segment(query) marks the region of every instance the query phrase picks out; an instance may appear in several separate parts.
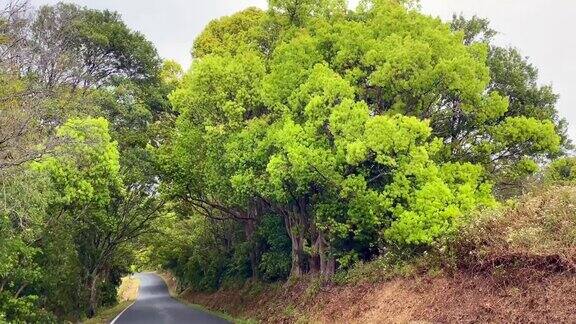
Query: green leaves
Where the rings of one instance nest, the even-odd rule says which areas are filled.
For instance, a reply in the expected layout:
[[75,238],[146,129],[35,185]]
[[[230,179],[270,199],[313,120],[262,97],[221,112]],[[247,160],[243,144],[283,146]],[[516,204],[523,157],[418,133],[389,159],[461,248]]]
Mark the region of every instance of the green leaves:
[[[196,41],[194,51],[197,58],[171,98],[171,102],[180,113],[173,142],[166,149],[165,164],[168,171],[163,188],[173,196],[184,197],[183,204],[192,204],[195,212],[211,217],[232,218],[247,226],[247,219],[258,223],[267,212],[282,217],[292,244],[292,274],[299,275],[320,259],[342,256],[345,263],[361,256],[368,259],[380,251],[394,247],[402,249],[434,245],[457,231],[465,214],[497,204],[492,194],[494,179],[503,179],[503,174],[520,179],[536,172],[536,162],[561,150],[564,142],[558,134],[561,129],[555,115],[547,91],[535,93],[531,69],[519,58],[496,52],[489,43],[492,33],[484,20],[458,21],[451,26],[463,32],[453,32],[447,24],[413,10],[411,1],[363,1],[356,11],[345,11],[342,1],[282,1],[270,1],[270,12],[252,9],[212,22]],[[263,261],[262,270],[276,272],[269,264],[279,255],[269,254]],[[514,73],[508,79],[504,73],[508,64]]]
[[376,155],[376,161],[385,165],[388,157],[408,155],[411,150],[417,145],[421,145],[431,136],[431,130],[425,122],[422,122],[415,118],[397,115],[393,117],[381,116],[377,116],[369,120],[366,125],[365,137],[367,145]]
[[318,63],[322,62],[322,57],[317,47],[316,40],[306,33],[298,33],[295,37],[288,42],[280,45],[274,51],[273,57],[270,63],[270,72],[264,79],[261,93],[264,103],[269,107],[279,110],[284,110],[291,95],[309,76],[313,67]]
[[384,233],[389,240],[405,244],[412,244],[416,245],[433,243],[436,238],[445,236],[451,233],[454,229],[455,220],[463,214],[452,203],[455,199],[447,186],[439,182],[428,182],[411,197],[411,204],[410,208],[399,213],[398,218]]
[[100,86],[113,84],[118,79],[124,78],[141,83],[153,83],[159,70],[161,62],[154,46],[139,33],[129,30],[117,13],[106,10],[94,10],[71,4],[59,3],[53,6],[42,6],[38,11],[30,27],[29,40],[30,51],[34,53],[33,62],[30,67],[32,73],[45,82],[45,86],[51,89],[63,84],[73,87]]
[[347,162],[353,165],[369,165],[371,170],[376,169],[378,173],[368,172],[369,179],[364,176],[350,176],[343,181],[340,197],[348,201],[348,219],[339,218],[360,238],[372,235],[368,233],[383,231],[385,239],[402,244],[431,244],[438,238],[448,235],[456,230],[459,218],[464,214],[480,206],[489,206],[493,204],[490,185],[484,182],[482,167],[469,164],[446,164],[437,166],[433,158],[439,147],[439,143],[430,139],[431,130],[427,123],[419,121],[415,118],[398,115],[393,117],[381,116],[368,118],[363,136],[347,145],[348,153]]
[[267,19],[266,15],[262,10],[252,7],[228,17],[224,17],[210,22],[194,42],[192,53],[193,57],[198,59],[208,55],[216,55],[220,56],[233,55],[238,55],[250,51],[256,52],[260,49],[266,50],[268,39],[275,35],[267,35],[265,23]]
[[182,86],[173,93],[170,97],[174,107],[192,121],[196,123],[201,123],[205,126],[222,126],[235,127],[245,118],[255,117],[261,113],[259,92],[260,80],[264,77],[265,67],[261,59],[254,53],[248,52],[241,56],[209,56],[195,62],[190,72],[185,76]]
[[286,19],[288,24],[291,24],[297,26],[301,26],[313,18],[330,18],[336,16],[340,17],[345,14],[347,8],[347,4],[345,0],[306,0],[302,1],[294,0],[270,0],[268,4],[272,14],[280,14],[282,18]]
[[55,157],[50,157],[36,164],[36,168],[49,172],[57,190],[61,195],[60,199],[65,204],[80,204],[86,202],[92,202],[104,207],[109,201],[114,192],[120,191],[122,185],[119,174],[119,155],[116,143],[112,141],[108,128],[108,122],[102,118],[88,118],[86,119],[71,119],[57,130],[58,135],[66,145],[59,146]]
[[561,158],[554,161],[545,169],[544,176],[545,181],[549,183],[568,184],[573,183],[576,179],[576,159],[571,157],[567,157],[565,158]]
[[520,117],[509,117],[501,124],[492,129],[492,134],[496,142],[501,145],[511,149],[509,150],[522,149],[533,153],[548,152],[554,153],[560,150],[560,138],[557,134],[554,125],[551,121],[540,121],[534,118]]

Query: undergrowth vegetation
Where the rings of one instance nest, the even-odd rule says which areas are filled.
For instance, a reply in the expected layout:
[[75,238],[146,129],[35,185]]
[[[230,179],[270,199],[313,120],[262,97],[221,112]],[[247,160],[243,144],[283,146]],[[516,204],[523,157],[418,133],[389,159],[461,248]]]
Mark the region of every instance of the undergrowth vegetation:
[[348,270],[337,272],[333,279],[336,284],[350,284],[382,282],[390,279],[423,275],[433,276],[458,270],[477,272],[505,271],[509,270],[565,272],[572,273],[576,272],[576,185],[543,185],[520,198],[505,202],[499,207],[471,214],[467,216],[457,234],[446,241],[444,245],[430,249],[423,254],[403,256],[390,253],[369,262],[359,262]]
[[462,229],[455,243],[460,262],[467,267],[493,268],[499,266],[522,267],[531,267],[562,271],[576,271],[576,186],[550,186],[537,189],[515,201],[510,206],[473,216]]

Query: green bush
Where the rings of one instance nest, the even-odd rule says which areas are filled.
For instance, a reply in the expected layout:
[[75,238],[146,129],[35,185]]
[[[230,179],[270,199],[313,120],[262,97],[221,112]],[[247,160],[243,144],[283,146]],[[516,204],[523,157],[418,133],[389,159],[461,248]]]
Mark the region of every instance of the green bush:
[[53,323],[57,323],[56,319],[54,316],[38,306],[38,296],[31,295],[21,298],[15,298],[8,293],[5,292],[0,294],[0,320],[4,320],[9,323],[44,323],[48,324]]
[[576,158],[572,157],[564,157],[566,158],[561,158],[554,161],[545,169],[544,178],[546,182],[551,183],[573,183],[576,179]]
[[290,256],[291,243],[284,226],[282,219],[275,215],[267,215],[262,221],[257,230],[257,235],[259,242],[262,247],[262,254],[258,266],[263,279],[267,281],[272,281],[283,280],[287,278],[289,274],[291,265],[291,254]]
[[346,270],[341,270],[334,275],[334,282],[341,285],[347,284],[372,283],[385,281],[395,277],[407,277],[414,274],[418,266],[419,259],[413,257],[407,259],[401,258],[391,253],[389,253],[368,262],[356,262],[353,266]]

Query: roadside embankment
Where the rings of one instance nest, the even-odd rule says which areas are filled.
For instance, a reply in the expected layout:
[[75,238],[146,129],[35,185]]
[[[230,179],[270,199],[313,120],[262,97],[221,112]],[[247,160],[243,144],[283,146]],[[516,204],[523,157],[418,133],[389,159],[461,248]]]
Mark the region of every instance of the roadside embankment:
[[539,190],[496,210],[487,211],[472,217],[442,252],[401,264],[382,259],[359,265],[330,279],[306,277],[284,283],[268,284],[251,281],[211,293],[203,293],[186,290],[179,296],[189,302],[244,318],[252,318],[265,322],[290,323],[294,322],[331,323],[374,323],[381,322],[404,323],[413,321],[441,323],[506,322],[522,323],[531,322],[574,322],[576,318],[576,195],[575,187],[556,187]]

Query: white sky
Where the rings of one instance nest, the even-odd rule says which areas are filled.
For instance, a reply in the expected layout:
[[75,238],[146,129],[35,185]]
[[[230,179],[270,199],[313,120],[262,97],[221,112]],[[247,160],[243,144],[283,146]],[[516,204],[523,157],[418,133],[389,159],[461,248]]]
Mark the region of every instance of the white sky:
[[[493,28],[500,32],[496,42],[502,45],[511,45],[520,49],[540,71],[540,80],[542,84],[552,84],[555,90],[561,97],[558,107],[562,116],[570,122],[570,137],[576,141],[576,110],[572,108],[576,103],[576,64],[573,60],[576,47],[576,38],[572,35],[576,28],[576,0],[420,0],[423,11],[446,20],[451,18],[453,13],[462,13],[467,16],[476,14],[490,19]],[[119,12],[130,27],[143,33],[155,44],[163,58],[174,59],[187,68],[190,62],[190,50],[193,40],[211,19],[230,14],[250,6],[266,7],[267,0],[211,0],[205,1],[181,0],[71,0],[76,3],[99,9],[107,8]],[[59,0],[31,0],[33,5],[54,4]],[[351,5],[355,5],[359,0],[350,0]]]

